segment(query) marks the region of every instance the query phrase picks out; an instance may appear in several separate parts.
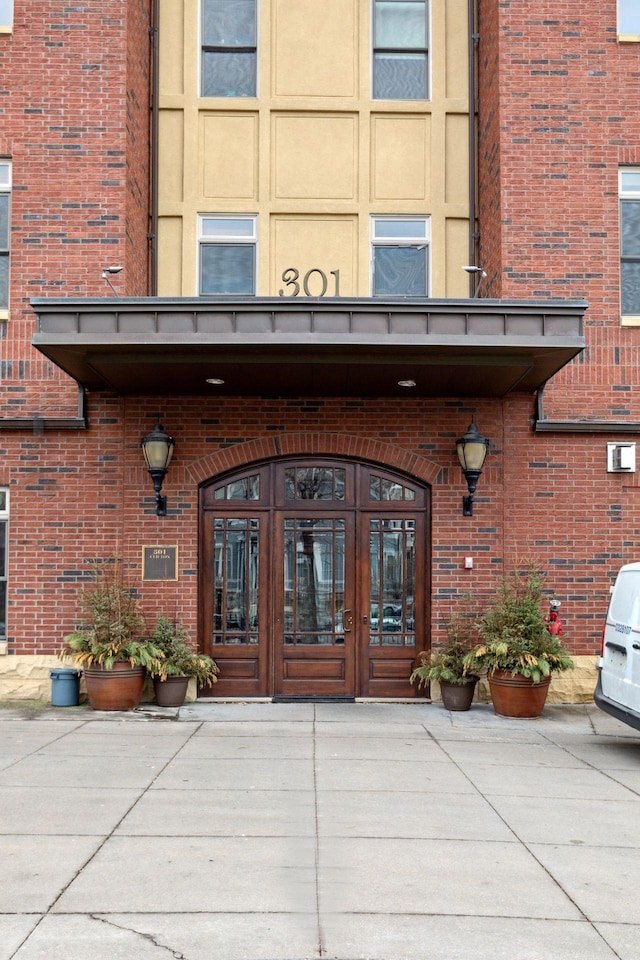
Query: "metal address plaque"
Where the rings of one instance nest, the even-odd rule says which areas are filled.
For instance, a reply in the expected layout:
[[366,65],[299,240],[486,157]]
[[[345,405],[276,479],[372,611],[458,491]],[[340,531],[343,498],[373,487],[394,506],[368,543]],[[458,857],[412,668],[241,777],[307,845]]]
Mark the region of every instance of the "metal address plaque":
[[[329,283],[326,273],[321,268],[311,268],[304,275],[302,279],[302,289],[306,297],[323,297],[327,294]],[[282,287],[279,291],[279,297],[296,297],[300,295],[301,287],[299,270],[293,266],[284,270],[281,276],[282,281],[291,289],[286,291]],[[340,269],[330,270],[329,276],[334,278],[333,291],[328,294],[330,296],[339,297]]]
[[178,556],[178,546],[144,546],[142,555],[143,581],[174,581],[178,579],[178,570],[177,566]]

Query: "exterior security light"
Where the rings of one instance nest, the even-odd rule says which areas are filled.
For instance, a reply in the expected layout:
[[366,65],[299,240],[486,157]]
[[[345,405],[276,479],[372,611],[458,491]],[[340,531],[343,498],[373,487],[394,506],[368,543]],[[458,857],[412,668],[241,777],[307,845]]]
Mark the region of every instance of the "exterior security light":
[[463,516],[473,516],[473,499],[478,479],[481,474],[490,440],[480,435],[475,423],[471,423],[465,435],[456,442],[457,455],[468,486],[469,495],[463,498]]
[[123,268],[122,266],[108,266],[103,269],[102,273],[102,277],[107,283],[111,290],[113,294],[117,296],[117,292],[110,280],[110,275],[115,275],[121,272]]
[[166,496],[161,496],[162,485],[174,448],[175,440],[165,432],[158,416],[158,420],[152,431],[141,440],[141,446],[148,470],[152,478],[156,497],[156,516],[166,516],[167,511],[166,504]]
[[465,265],[461,268],[471,276],[475,276],[477,280],[472,297],[477,297],[481,286],[484,279],[486,279],[487,275],[486,271],[480,266],[470,265]]

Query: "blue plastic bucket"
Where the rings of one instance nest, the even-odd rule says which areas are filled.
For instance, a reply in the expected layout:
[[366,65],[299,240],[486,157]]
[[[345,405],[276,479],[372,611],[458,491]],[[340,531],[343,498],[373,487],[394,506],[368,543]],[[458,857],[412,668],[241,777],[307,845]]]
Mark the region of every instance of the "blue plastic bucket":
[[51,682],[51,702],[53,706],[77,706],[79,703],[79,686],[80,674],[78,670],[67,668],[61,668],[50,670]]

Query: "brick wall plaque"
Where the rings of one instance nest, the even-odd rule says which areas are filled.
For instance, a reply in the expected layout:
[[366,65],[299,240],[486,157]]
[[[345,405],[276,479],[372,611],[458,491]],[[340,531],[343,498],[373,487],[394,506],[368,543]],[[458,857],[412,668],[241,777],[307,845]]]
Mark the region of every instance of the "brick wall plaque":
[[177,565],[178,555],[178,546],[144,546],[142,556],[143,581],[174,581],[178,579]]

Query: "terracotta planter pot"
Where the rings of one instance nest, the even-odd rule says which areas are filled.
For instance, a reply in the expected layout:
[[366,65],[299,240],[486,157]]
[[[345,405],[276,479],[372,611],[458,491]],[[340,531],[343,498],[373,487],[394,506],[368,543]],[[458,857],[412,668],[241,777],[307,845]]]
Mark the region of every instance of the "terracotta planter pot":
[[551,678],[547,677],[538,683],[519,674],[513,675],[509,672],[496,670],[488,679],[493,704],[495,712],[501,716],[524,719],[539,717],[543,711]]
[[189,680],[189,676],[168,676],[164,681],[155,676],[153,681],[155,693],[156,703],[161,706],[174,707],[181,706],[184,702],[186,696]]
[[462,684],[456,684],[441,680],[440,687],[443,705],[447,709],[453,711],[464,711],[469,710],[472,702],[478,677],[468,678],[466,682]]
[[117,711],[133,709],[138,706],[142,695],[146,673],[145,668],[141,666],[131,667],[128,662],[114,663],[111,669],[96,667],[84,668],[84,674],[89,701],[93,710],[110,711]]

